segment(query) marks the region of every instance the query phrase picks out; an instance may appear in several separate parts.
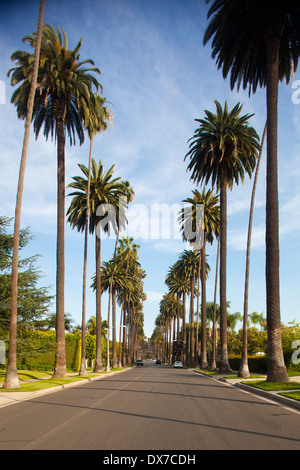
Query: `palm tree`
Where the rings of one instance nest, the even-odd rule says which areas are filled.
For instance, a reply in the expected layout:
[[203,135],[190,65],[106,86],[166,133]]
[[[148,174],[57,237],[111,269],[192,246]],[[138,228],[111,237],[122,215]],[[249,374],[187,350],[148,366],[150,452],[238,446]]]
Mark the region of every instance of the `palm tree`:
[[45,6],[45,0],[41,0],[40,4],[37,31],[37,38],[35,48],[32,77],[30,84],[30,89],[28,99],[28,108],[26,112],[24,137],[20,165],[18,185],[15,210],[14,227],[13,252],[12,267],[11,296],[10,331],[9,349],[7,369],[5,380],[3,388],[18,388],[20,387],[17,371],[17,302],[18,280],[18,260],[20,233],[21,217],[22,202],[26,163],[30,133],[30,128],[33,110],[33,106],[35,91],[36,87],[42,36],[43,21]]
[[169,292],[176,296],[177,300],[177,335],[176,339],[177,343],[177,347],[179,344],[179,333],[180,329],[179,329],[180,307],[180,296],[181,298],[183,284],[181,279],[178,275],[177,277],[176,268],[176,263],[172,266],[171,266],[165,280],[165,282],[169,289]]
[[87,196],[86,201],[87,205],[85,225],[84,252],[83,275],[82,313],[82,331],[81,354],[81,363],[79,375],[83,376],[87,375],[85,356],[86,356],[85,343],[85,332],[86,310],[86,283],[87,261],[88,237],[89,211],[90,188],[91,168],[93,145],[93,139],[97,132],[106,130],[108,121],[111,120],[111,116],[107,108],[104,106],[106,99],[102,97],[97,93],[92,98],[92,105],[90,111],[90,117],[87,129],[90,141],[89,162],[88,173]]
[[250,177],[255,167],[257,153],[259,149],[259,139],[255,130],[248,125],[249,115],[240,116],[242,106],[238,103],[230,112],[226,102],[223,110],[219,102],[215,100],[216,115],[207,110],[205,119],[196,119],[200,124],[191,140],[190,149],[185,158],[190,157],[188,169],[192,173],[191,178],[196,185],[204,180],[206,185],[211,178],[212,188],[216,183],[220,193],[220,300],[221,322],[220,328],[221,346],[220,373],[226,373],[231,371],[228,360],[227,341],[226,279],[227,237],[227,188],[232,189],[234,181],[238,184],[240,179],[244,182],[244,172],[246,171]]
[[[197,293],[197,289],[195,289],[195,282],[197,279],[199,271],[199,264],[200,256],[199,251],[189,250],[184,250],[184,252],[180,255],[179,260],[179,266],[183,274],[189,278],[190,284],[190,311],[189,334],[189,362],[193,364],[195,361],[195,346],[194,323],[194,298]],[[198,330],[197,333],[198,336]]]
[[[96,335],[96,318],[95,316],[91,316],[87,322],[86,325],[87,330],[90,335]],[[101,328],[102,338],[106,339],[107,321],[108,320],[103,320],[102,323]]]
[[131,286],[129,291],[130,293],[128,305],[129,310],[128,314],[129,332],[129,341],[128,348],[129,362],[131,363],[135,361],[137,348],[138,344],[138,338],[142,336],[143,314],[143,303],[146,299],[146,295],[143,289],[143,280],[146,276],[145,271],[140,267],[140,263],[135,263],[134,268],[131,272]]
[[208,17],[214,15],[204,35],[204,44],[213,37],[212,48],[212,57],[217,59],[218,68],[222,68],[224,79],[230,73],[230,83],[232,90],[237,83],[238,90],[241,84],[245,90],[249,85],[249,93],[256,93],[257,86],[266,87],[267,119],[267,155],[266,200],[266,294],[267,302],[268,362],[267,381],[289,381],[284,361],[281,337],[279,273],[279,242],[278,197],[277,143],[278,133],[278,82],[285,78],[288,84],[293,72],[297,70],[300,51],[300,26],[299,22],[300,8],[298,0],[291,0],[287,2],[280,0],[262,0],[258,1],[238,0],[215,0],[208,13]]
[[227,323],[228,327],[232,333],[233,333],[236,327],[238,321],[241,321],[243,317],[242,316],[240,312],[236,312],[232,314],[228,313],[227,318]]
[[267,125],[266,123],[264,130],[262,138],[261,146],[257,162],[252,192],[250,210],[249,219],[247,240],[246,261],[245,278],[244,301],[243,324],[243,341],[242,348],[241,361],[238,373],[238,376],[243,377],[249,377],[250,375],[248,361],[248,300],[249,282],[250,260],[250,255],[251,239],[253,218],[255,195],[258,177],[258,175],[266,133],[267,129]]
[[[103,368],[102,364],[101,349],[102,344],[101,333],[101,231],[110,232],[111,227],[116,233],[119,219],[118,216],[121,210],[119,204],[122,203],[123,188],[119,177],[113,179],[114,165],[106,172],[101,161],[97,164],[93,158],[90,184],[90,198],[89,211],[90,215],[89,230],[91,234],[95,233],[96,269],[96,308],[97,330],[96,340],[97,344],[96,349],[97,353],[94,372],[100,372]],[[68,219],[67,220],[73,228],[77,228],[78,232],[85,229],[87,205],[87,196],[88,178],[89,170],[82,164],[78,164],[85,177],[80,176],[74,177],[72,182],[67,186],[76,189],[68,195],[73,197],[67,212]]]
[[[133,277],[134,274],[139,266],[138,257],[138,251],[139,245],[135,243],[133,237],[124,237],[119,240],[119,245],[117,251],[117,255],[118,259],[122,260],[124,264],[126,271],[126,275]],[[126,328],[125,330],[126,322],[126,311],[129,315],[129,309],[131,294],[131,288],[122,293],[122,301],[123,323],[124,326],[123,331],[123,348],[122,363],[124,367],[126,364]],[[130,193],[128,201],[129,203],[131,199]],[[122,324],[122,322],[119,323]]]
[[[171,348],[172,340],[172,324],[174,319],[175,321],[177,314],[177,301],[176,297],[173,293],[169,291],[169,292],[164,294],[160,302],[160,312],[164,318],[166,335],[167,354],[167,358],[168,362],[172,363],[172,346]],[[169,340],[167,339],[169,335]]]
[[215,283],[214,290],[213,314],[212,317],[213,324],[212,343],[212,358],[210,366],[210,371],[214,371],[217,369],[216,356],[217,356],[216,351],[216,346],[217,324],[217,314],[219,317],[219,311],[217,313],[217,309],[219,310],[219,306],[217,307],[217,290],[219,271],[219,264],[220,242],[220,237],[218,236],[217,252],[216,261]]
[[[79,137],[80,145],[84,140],[84,133],[83,126],[89,124],[89,112],[93,87],[102,89],[101,85],[91,73],[92,72],[100,74],[99,68],[93,67],[84,68],[85,64],[95,65],[90,59],[79,63],[79,56],[82,40],[80,40],[74,50],[69,50],[66,33],[57,28],[57,34],[52,27],[44,24],[40,55],[40,63],[33,109],[33,117],[34,131],[37,138],[43,126],[46,139],[50,136],[57,141],[57,262],[56,285],[56,313],[57,317],[56,334],[56,348],[54,377],[60,377],[66,375],[65,331],[64,318],[64,262],[65,192],[65,134],[69,134],[70,144],[75,144],[75,136]],[[18,66],[13,69],[12,80],[14,84],[22,82],[18,89],[13,94],[12,101],[17,107],[18,116],[24,118],[27,113],[27,102],[31,76],[30,55],[18,50],[13,56],[13,60],[18,60]],[[34,47],[36,43],[36,33],[31,36],[27,36],[22,40],[26,40]]]
[[[113,258],[112,268],[111,285],[109,291],[109,300],[108,319],[108,323],[110,316],[110,302],[112,294],[113,276],[116,259],[118,242],[121,228],[123,228],[127,222],[125,215],[121,210],[120,214],[117,233]],[[134,199],[134,191],[129,182],[130,181],[121,181],[122,188],[123,208],[127,208],[129,203]],[[116,367],[115,342],[114,344],[113,367]],[[109,361],[109,356],[107,352],[107,364],[106,370],[108,371],[110,370]],[[108,352],[109,346],[109,333],[108,331],[107,348]],[[116,330],[114,329],[113,334],[116,342]],[[120,330],[121,328],[121,321],[120,323]],[[116,328],[114,325],[113,328]]]
[[[116,297],[117,291],[122,291],[129,288],[129,281],[127,277],[123,265],[118,263],[114,264],[114,259],[112,259],[107,262],[102,262],[101,273],[101,284],[102,292],[107,291],[109,292],[108,312],[108,320],[107,324],[108,326],[107,341],[109,341],[110,317],[110,298],[112,301],[112,319],[113,343],[112,366],[117,368],[116,344]],[[111,369],[110,368],[109,363],[109,348],[107,348],[107,370]],[[96,276],[93,276],[92,289],[95,290],[96,288]]]
[[[206,267],[206,242],[213,243],[213,235],[218,234],[220,221],[219,196],[214,195],[210,188],[207,192],[205,187],[201,193],[196,189],[192,191],[193,195],[193,198],[188,198],[182,201],[191,205],[190,207],[181,210],[181,216],[180,218],[182,223],[181,228],[183,234],[187,233],[185,229],[186,224],[191,224],[193,228],[193,233],[200,232],[201,228],[203,231],[203,235],[201,251],[201,255],[199,259],[199,266],[198,281],[201,272],[201,291],[202,295],[201,310],[202,337],[201,342],[201,368],[206,369],[208,366],[206,344],[206,282],[208,265]],[[196,217],[198,204],[203,204],[203,218],[202,216],[198,222]],[[198,330],[199,295],[199,284],[198,286],[197,311],[197,332]],[[198,352],[198,333],[196,338],[197,342],[196,349]],[[197,355],[197,362],[198,360],[198,353]]]

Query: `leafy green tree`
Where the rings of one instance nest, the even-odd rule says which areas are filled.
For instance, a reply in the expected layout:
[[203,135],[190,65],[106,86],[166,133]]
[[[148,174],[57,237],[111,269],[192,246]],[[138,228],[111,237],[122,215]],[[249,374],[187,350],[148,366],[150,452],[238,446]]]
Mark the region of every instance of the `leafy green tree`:
[[268,342],[268,368],[267,381],[289,381],[284,362],[280,329],[279,251],[278,188],[277,148],[278,144],[278,83],[284,79],[288,83],[297,69],[300,52],[300,25],[299,21],[300,7],[298,0],[252,0],[215,0],[209,9],[208,16],[211,20],[204,35],[204,44],[212,38],[212,57],[216,59],[218,68],[222,68],[224,79],[230,74],[230,81],[231,89],[241,86],[245,89],[249,87],[249,93],[255,93],[258,86],[266,88],[267,118],[267,155],[266,188],[266,287]]
[[[22,259],[18,258],[18,298],[17,321],[19,331],[38,329],[43,328],[45,322],[44,318],[50,308],[53,298],[49,293],[49,287],[39,287],[42,276],[41,272],[35,266],[39,255],[35,255]],[[0,334],[3,338],[9,335],[10,328],[12,268],[13,250],[14,236],[8,233],[8,229],[13,219],[1,216],[0,219]],[[27,246],[32,238],[29,228],[25,229],[21,229],[19,233],[19,250]]]
[[248,121],[252,115],[248,114],[241,116],[242,105],[238,103],[230,112],[226,101],[224,108],[215,99],[216,115],[206,109],[204,119],[197,119],[199,126],[191,139],[190,149],[185,158],[189,158],[188,170],[191,171],[191,178],[195,184],[202,182],[208,183],[211,179],[212,187],[216,184],[220,194],[220,300],[221,322],[220,328],[221,346],[220,372],[225,373],[231,370],[228,360],[227,343],[226,276],[227,254],[227,188],[232,189],[234,183],[238,184],[240,180],[244,181],[245,171],[250,177],[255,167],[257,154],[260,147],[258,136],[254,128],[249,126]]

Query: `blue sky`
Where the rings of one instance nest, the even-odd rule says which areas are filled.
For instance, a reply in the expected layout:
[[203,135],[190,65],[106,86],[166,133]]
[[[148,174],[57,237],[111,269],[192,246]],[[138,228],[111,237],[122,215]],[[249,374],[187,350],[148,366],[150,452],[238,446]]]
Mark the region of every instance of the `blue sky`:
[[[113,126],[105,133],[95,139],[93,156],[97,161],[102,160],[106,169],[115,163],[115,175],[130,181],[135,191],[136,197],[133,208],[144,207],[150,215],[152,204],[182,204],[182,200],[190,196],[193,187],[184,157],[188,150],[188,140],[193,134],[197,126],[195,119],[204,117],[204,109],[215,110],[215,98],[223,105],[226,99],[231,109],[238,102],[243,103],[243,113],[255,113],[250,122],[261,137],[266,115],[265,90],[259,90],[250,99],[247,91],[232,91],[211,58],[211,47],[202,45],[208,7],[204,0],[147,0],[46,1],[44,23],[65,28],[71,49],[83,38],[80,59],[92,58],[101,71],[100,81],[113,113]],[[299,319],[300,203],[299,175],[300,127],[300,104],[293,103],[292,98],[294,91],[291,84],[279,84],[279,139],[278,150],[279,172],[280,228],[281,317],[283,323]],[[13,217],[24,127],[10,101],[13,90],[6,73],[13,65],[9,57],[15,50],[29,48],[21,42],[23,36],[36,30],[39,1],[1,2],[0,55],[0,77],[2,88],[0,111],[0,214]],[[31,135],[27,162],[22,211],[22,226],[30,226],[35,237],[23,255],[40,253],[39,266],[44,275],[41,285],[52,285],[55,292],[56,226],[56,149],[53,141],[46,142],[41,133],[37,141]],[[231,304],[230,312],[243,311],[245,252],[250,200],[253,181],[246,179],[245,183],[228,193],[228,238],[227,297]],[[169,239],[145,237],[134,240],[140,245],[139,254],[141,263],[147,274],[145,288],[148,298],[144,305],[145,334],[150,337],[159,308],[159,301],[166,290],[164,281],[166,273],[186,246],[176,236]],[[257,191],[251,254],[249,312],[265,312],[265,154],[264,150]],[[76,323],[81,324],[83,237],[66,225],[66,280],[65,311],[73,317]],[[78,163],[88,164],[89,143],[87,137],[84,145],[66,148],[66,184],[70,184],[72,176],[80,175]],[[211,271],[207,285],[207,301],[213,300],[216,248],[216,244],[207,249]],[[94,250],[94,237],[89,237],[88,279],[95,273]],[[104,240],[102,244],[102,260],[112,257],[114,240]],[[88,288],[87,317],[95,314],[95,295]],[[106,299],[104,299],[102,317],[107,318]],[[296,72],[294,82],[300,79],[300,72]],[[141,224],[149,223],[149,217],[141,220]],[[67,196],[66,209],[71,200]]]

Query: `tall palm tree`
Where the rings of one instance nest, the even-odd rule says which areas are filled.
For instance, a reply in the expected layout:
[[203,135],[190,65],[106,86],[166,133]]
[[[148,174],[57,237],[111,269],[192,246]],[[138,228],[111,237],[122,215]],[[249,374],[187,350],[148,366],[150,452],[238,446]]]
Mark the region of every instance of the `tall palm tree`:
[[21,217],[22,202],[26,163],[30,133],[30,128],[33,111],[33,106],[38,72],[40,52],[42,37],[43,22],[45,6],[45,0],[41,0],[40,4],[37,31],[37,38],[35,47],[32,77],[30,81],[30,89],[27,104],[28,108],[26,112],[24,137],[20,164],[18,185],[15,210],[14,227],[13,252],[12,267],[11,296],[10,329],[9,351],[7,369],[5,380],[3,388],[18,388],[20,387],[17,371],[17,302],[18,280],[18,260],[20,233]]
[[[101,353],[102,342],[101,335],[101,231],[109,232],[112,228],[116,233],[119,219],[118,215],[120,211],[119,205],[122,200],[123,191],[120,177],[113,178],[114,168],[114,164],[109,170],[105,171],[101,160],[97,166],[96,160],[92,159],[92,167],[90,183],[90,196],[89,211],[90,215],[89,226],[89,230],[91,234],[95,233],[96,271],[96,309],[97,329],[96,340],[97,344],[96,349],[97,353],[94,372],[98,372],[103,369]],[[72,177],[74,181],[67,186],[76,190],[68,195],[73,197],[67,212],[68,219],[67,220],[73,228],[77,228],[78,232],[85,229],[87,205],[87,195],[88,179],[89,169],[82,164],[78,164],[79,167],[85,176]],[[108,205],[115,211],[109,218],[108,213],[105,209]]]
[[238,184],[240,180],[244,181],[245,170],[250,177],[255,167],[257,154],[259,147],[259,139],[255,129],[247,124],[250,117],[248,114],[241,116],[242,105],[238,103],[230,112],[226,102],[223,110],[219,102],[215,100],[216,115],[207,110],[205,119],[197,119],[200,125],[195,132],[190,144],[190,149],[185,158],[191,158],[187,169],[192,172],[191,178],[195,184],[204,181],[206,185],[210,179],[213,187],[216,183],[220,194],[220,300],[221,322],[220,328],[221,346],[220,373],[226,373],[231,371],[228,359],[227,340],[226,278],[227,250],[227,188],[232,189],[234,182]]
[[[44,134],[47,140],[49,135],[57,141],[57,261],[56,284],[56,313],[57,317],[56,332],[56,348],[54,377],[60,377],[66,375],[65,331],[64,318],[64,274],[65,267],[64,244],[65,210],[65,137],[67,132],[70,139],[70,145],[74,143],[77,134],[81,145],[84,140],[84,124],[89,125],[89,111],[93,89],[103,88],[91,72],[100,74],[99,68],[94,67],[93,61],[89,60],[79,63],[79,56],[82,40],[80,40],[74,50],[69,50],[66,33],[57,28],[57,32],[49,25],[44,24],[40,54],[40,66],[38,71],[37,84],[34,101],[33,116],[34,131],[37,138],[42,127],[44,128]],[[32,69],[30,65],[30,55],[23,51],[18,51],[11,57],[18,62],[18,66],[9,71],[13,71],[12,80],[13,84],[22,83],[12,96],[12,102],[16,105],[19,118],[24,118],[27,113],[27,103]],[[28,41],[34,48],[37,38],[34,32],[32,36],[26,36],[23,40]],[[86,63],[92,65],[92,67],[85,68]]]
[[243,377],[249,377],[250,375],[248,360],[248,299],[249,283],[250,261],[250,256],[251,240],[253,219],[254,207],[255,195],[258,177],[258,175],[264,144],[267,129],[267,125],[266,123],[264,130],[260,149],[256,167],[251,198],[250,210],[248,228],[247,242],[246,259],[245,277],[244,300],[243,325],[243,339],[241,359],[238,376]]
[[[126,271],[126,275],[133,276],[137,269],[139,265],[138,256],[138,251],[139,245],[135,243],[133,237],[124,237],[119,240],[119,245],[117,251],[117,255],[118,259],[122,260],[124,264]],[[126,364],[126,311],[129,315],[129,309],[131,294],[131,289],[127,289],[122,295],[122,299],[123,325],[123,334],[122,363],[124,367]],[[129,203],[131,199],[130,193],[128,201]],[[129,320],[128,323],[128,328],[129,326]]]
[[180,327],[179,329],[180,309],[180,299],[182,292],[182,282],[176,271],[176,262],[175,264],[171,266],[165,280],[166,285],[168,286],[169,290],[172,294],[176,295],[177,301],[177,335],[176,339],[177,343],[177,348],[179,345],[179,335]]
[[[109,291],[109,299],[108,318],[108,322],[110,317],[110,308],[111,298],[113,290],[112,288],[113,284],[113,275],[117,252],[117,248],[119,239],[120,231],[127,224],[127,220],[125,216],[121,210],[120,214],[117,233],[113,258],[112,267],[111,285]],[[122,200],[123,208],[127,208],[129,203],[134,199],[135,194],[133,189],[128,181],[122,181],[121,183],[123,192],[122,196]],[[116,367],[116,357],[115,353],[116,349],[116,323],[113,327],[113,333],[114,341],[113,345],[114,349],[113,360],[113,367]],[[107,352],[107,362],[106,370],[109,371],[110,369],[109,360],[109,356]],[[109,333],[108,331],[107,348],[108,352],[109,346]],[[120,326],[121,329],[121,323]]]
[[249,86],[249,93],[256,93],[257,86],[266,87],[267,119],[267,155],[266,200],[266,291],[268,346],[268,362],[267,381],[288,381],[288,376],[284,362],[281,337],[279,274],[279,241],[278,196],[277,144],[278,136],[278,82],[285,78],[288,84],[293,72],[297,70],[300,51],[300,6],[298,0],[257,0],[253,1],[243,0],[215,0],[208,13],[208,17],[213,16],[204,35],[204,44],[213,37],[212,46],[212,57],[217,59],[218,68],[222,68],[224,79],[230,74],[230,84],[232,89],[236,85],[245,89]]
[[182,350],[183,357],[183,361],[185,364],[186,358],[187,345],[186,330],[186,300],[187,296],[190,292],[191,288],[191,284],[190,279],[184,268],[184,260],[181,255],[179,258],[171,268],[166,280],[170,290],[174,292],[178,292],[179,295],[182,296],[182,328],[183,352]]
[[215,283],[214,288],[214,293],[213,312],[212,319],[213,323],[212,342],[212,358],[210,366],[210,371],[215,371],[217,368],[216,355],[217,357],[216,350],[216,346],[217,324],[217,291],[219,272],[219,264],[220,242],[220,237],[218,236],[217,252],[216,261]]
[[[192,225],[193,229],[193,233],[200,232],[201,228],[203,231],[203,239],[200,247],[201,253],[199,260],[199,270],[198,279],[201,274],[201,291],[202,295],[201,300],[201,320],[202,328],[201,351],[201,368],[206,369],[208,366],[206,344],[206,282],[208,266],[206,266],[206,242],[213,243],[213,235],[217,235],[219,231],[220,217],[219,196],[213,194],[212,190],[210,188],[207,192],[205,188],[201,192],[196,189],[192,191],[193,195],[193,198],[188,198],[182,201],[191,205],[189,207],[181,210],[181,230],[184,235],[186,232],[185,227],[187,223]],[[197,221],[197,204],[203,204],[203,216]],[[199,284],[198,286],[197,311],[197,318],[198,320],[199,305]],[[196,349],[198,352],[198,334],[196,338],[197,342]],[[198,321],[197,322],[197,332],[198,330]]]
[[[169,292],[164,294],[160,302],[160,312],[164,319],[166,331],[167,356],[168,362],[172,362],[172,324],[175,319],[177,315],[177,301],[176,297],[173,293],[169,291]],[[169,340],[167,339],[169,334]]]
[[[101,273],[101,284],[102,292],[107,291],[109,292],[108,312],[108,329],[107,338],[109,342],[110,316],[110,298],[112,303],[112,332],[113,330],[112,339],[113,343],[112,364],[113,367],[117,367],[116,342],[116,299],[117,291],[122,291],[129,288],[130,281],[127,276],[123,264],[114,263],[114,259],[112,259],[107,262],[102,262]],[[109,363],[109,348],[107,348],[107,370],[110,370]],[[95,290],[96,288],[96,276],[93,276],[92,289]]]
[[[88,333],[92,335],[96,335],[96,317],[92,315],[86,323],[86,326]],[[106,339],[107,327],[107,320],[103,320],[102,323],[101,328],[102,338]]]
[[81,353],[81,363],[79,375],[83,376],[87,375],[85,355],[86,357],[85,340],[86,305],[86,284],[87,262],[88,238],[89,212],[90,187],[91,169],[94,136],[99,132],[106,130],[108,121],[112,119],[107,107],[104,106],[106,99],[102,97],[97,93],[92,98],[91,103],[89,123],[87,130],[90,141],[88,175],[87,194],[86,203],[87,205],[85,225],[84,252],[83,275],[82,311],[82,330]]
[[[189,362],[194,365],[195,359],[195,345],[194,322],[194,299],[198,289],[195,289],[195,283],[197,279],[199,271],[199,264],[200,256],[199,251],[189,250],[185,250],[179,257],[179,269],[182,269],[182,273],[189,278],[190,284],[190,311],[189,334]],[[198,336],[198,330],[197,333]]]

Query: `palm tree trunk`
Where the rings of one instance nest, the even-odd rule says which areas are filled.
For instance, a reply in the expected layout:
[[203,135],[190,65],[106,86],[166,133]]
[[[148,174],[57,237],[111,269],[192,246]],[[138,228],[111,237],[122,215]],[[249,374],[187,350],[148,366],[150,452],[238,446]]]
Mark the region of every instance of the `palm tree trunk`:
[[254,206],[255,195],[260,164],[267,128],[267,124],[266,122],[262,138],[261,146],[258,158],[252,192],[250,210],[248,230],[246,261],[245,279],[244,302],[243,329],[243,335],[242,356],[239,370],[238,375],[240,377],[249,377],[250,375],[248,363],[248,353],[247,349],[248,343],[248,299],[249,281],[250,259],[250,255],[251,239],[253,218]]
[[112,327],[113,333],[112,331],[113,346],[112,365],[113,369],[117,367],[117,358],[116,339],[116,290],[117,289],[113,288],[112,293]]
[[106,358],[106,366],[105,370],[108,372],[111,370],[110,365],[110,349],[109,345],[110,341],[110,328],[111,330],[110,323],[110,309],[112,297],[111,292],[112,288],[110,287],[109,291],[108,310],[108,320],[107,335],[107,339]]
[[201,258],[202,262],[201,275],[201,290],[202,294],[201,313],[202,332],[201,351],[201,368],[205,370],[208,366],[207,356],[206,337],[206,245],[205,232],[204,234],[204,240],[200,258]]
[[17,371],[17,305],[18,283],[18,263],[19,239],[21,220],[21,215],[23,191],[24,184],[26,163],[28,148],[30,133],[30,129],[37,78],[38,71],[40,50],[42,35],[44,11],[45,9],[45,0],[41,0],[40,3],[37,33],[37,40],[35,49],[33,73],[30,91],[28,101],[28,108],[25,123],[25,127],[23,144],[20,165],[18,185],[16,201],[14,225],[13,252],[12,266],[11,301],[10,324],[10,334],[8,360],[6,376],[3,388],[19,388],[20,386]]
[[217,301],[216,303],[217,295],[217,287],[219,272],[219,264],[220,242],[220,237],[218,240],[217,254],[216,267],[215,281],[214,298],[213,322],[212,344],[212,361],[210,367],[210,371],[214,371],[217,369],[216,358],[216,307]]
[[94,372],[97,373],[103,370],[102,357],[102,349],[101,326],[101,319],[102,321],[101,314],[101,244],[100,231],[98,235],[96,229],[95,240],[96,262],[96,357],[94,369]]
[[227,255],[227,174],[225,166],[221,164],[220,173],[220,329],[221,351],[220,364],[219,373],[229,373],[231,370],[228,359],[227,338],[227,311],[226,288],[226,277]]
[[[116,346],[116,311],[114,310],[113,312],[113,326],[112,324],[113,332],[113,367],[115,368],[117,367]],[[110,285],[109,295],[115,295],[115,290],[112,288],[113,284],[114,267],[115,267],[116,256],[118,241],[119,240],[120,228],[118,228],[118,230],[115,245],[113,260],[112,273]],[[113,309],[115,309],[116,309],[116,299],[113,299],[112,305]],[[110,312],[108,312],[109,316]]]
[[55,378],[66,376],[66,362],[65,339],[65,323],[64,300],[65,268],[65,257],[64,253],[65,237],[65,134],[64,117],[57,118],[57,156],[58,160],[57,167],[58,172],[57,177],[57,261],[56,284],[56,343],[55,366],[53,376]]
[[266,192],[266,296],[267,318],[268,347],[267,362],[267,381],[271,382],[276,381],[281,382],[289,380],[284,361],[281,335],[279,271],[279,233],[278,210],[278,185],[277,162],[277,109],[278,101],[279,37],[274,35],[269,38],[267,42],[267,169]]
[[182,328],[183,332],[183,364],[185,364],[186,358],[186,317],[186,294],[184,291],[183,296],[183,324]]
[[191,364],[194,364],[195,360],[195,341],[194,322],[194,276],[192,273],[191,278],[191,297],[190,301],[191,321],[191,353],[190,360]]
[[[122,363],[123,367],[126,367],[127,363],[126,358],[126,341],[128,324],[126,321],[126,301],[124,297],[123,306],[123,315],[124,319],[123,321],[124,325],[123,332],[123,339],[122,358]],[[125,294],[126,296],[126,293]]]
[[179,326],[180,308],[180,296],[178,292],[177,294],[177,338],[176,336],[177,341],[176,358],[178,361],[179,357],[179,350],[180,352],[179,345]]
[[86,355],[85,339],[86,319],[86,284],[87,262],[88,236],[89,214],[90,185],[91,171],[92,152],[93,146],[93,135],[91,135],[90,142],[89,163],[88,174],[87,197],[87,205],[86,216],[85,229],[84,252],[84,258],[83,277],[82,312],[82,329],[81,360],[81,364],[79,374],[81,376],[87,376],[86,363],[85,357]]
[[201,259],[201,249],[199,252],[199,262],[197,280],[197,290],[198,288],[197,297],[197,310],[196,329],[196,366],[198,366],[199,350],[199,322],[200,298],[199,300],[200,294],[200,287]]
[[119,338],[119,358],[118,367],[122,367],[122,348],[123,350],[122,344],[123,346],[122,337],[122,330],[126,329],[125,328],[125,326],[123,329],[123,322],[125,323],[123,318],[124,316],[124,307],[123,309],[124,304],[123,302],[121,309],[120,315],[120,319]]

